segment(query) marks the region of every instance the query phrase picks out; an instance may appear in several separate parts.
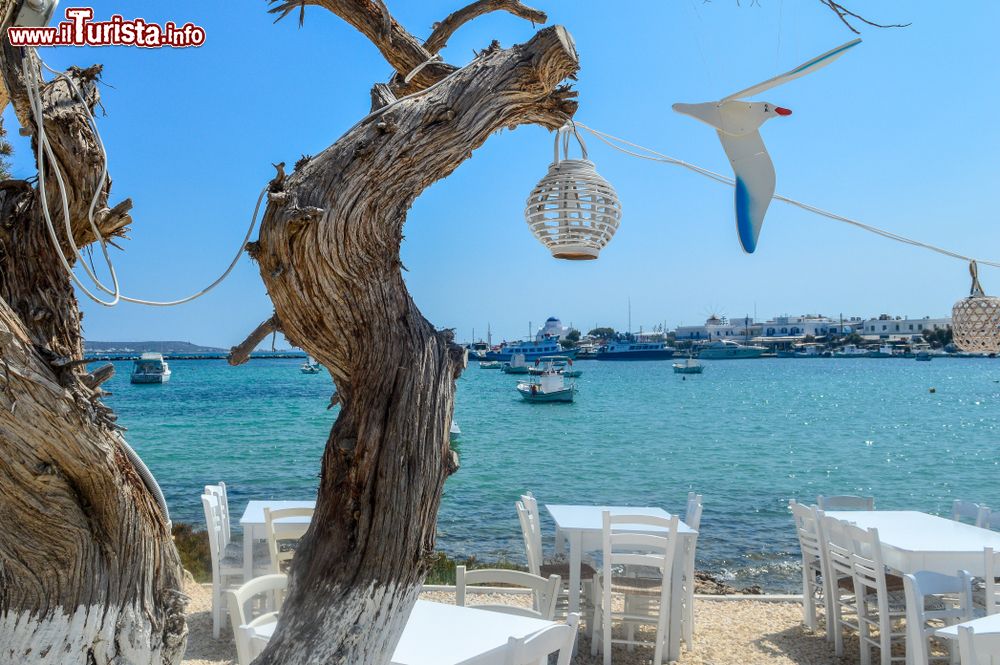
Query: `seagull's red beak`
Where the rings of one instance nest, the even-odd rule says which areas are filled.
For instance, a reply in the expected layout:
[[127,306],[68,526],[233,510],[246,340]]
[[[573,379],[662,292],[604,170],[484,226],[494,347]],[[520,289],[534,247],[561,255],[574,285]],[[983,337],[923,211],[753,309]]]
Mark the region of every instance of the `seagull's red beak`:
[[781,107],[775,107],[774,109],[776,113],[782,116],[787,116],[792,114],[792,111],[789,109]]

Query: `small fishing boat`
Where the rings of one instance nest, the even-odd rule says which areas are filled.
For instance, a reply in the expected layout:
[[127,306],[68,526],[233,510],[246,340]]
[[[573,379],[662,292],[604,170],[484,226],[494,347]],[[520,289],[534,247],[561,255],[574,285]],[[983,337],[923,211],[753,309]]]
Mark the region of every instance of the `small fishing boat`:
[[479,369],[501,369],[502,365],[501,361],[483,361],[479,363]]
[[525,359],[525,355],[519,353],[512,356],[510,362],[503,363],[502,370],[504,373],[511,374],[529,374],[529,366]]
[[567,386],[564,374],[557,368],[556,363],[561,361],[565,363],[569,357],[546,357],[543,372],[537,379],[518,383],[517,390],[525,401],[532,402],[572,402],[576,391],[575,383],[571,381]]
[[582,375],[582,371],[578,369],[573,369],[573,360],[566,356],[544,356],[535,361],[535,365],[528,368],[528,373],[532,375],[539,376],[545,372],[547,364],[551,362],[553,368],[567,378],[577,378]]
[[300,368],[301,373],[306,374],[317,374],[321,372],[321,367],[312,356],[308,356],[307,360]]
[[915,360],[920,361],[928,361],[932,360],[932,356],[929,351],[922,350],[915,353]]
[[453,442],[458,440],[462,433],[456,421],[452,419],[449,436],[451,442]]
[[720,339],[709,343],[701,347],[699,354],[699,358],[704,359],[719,360],[724,359],[743,359],[760,358],[767,349],[765,347],[752,345],[742,345],[734,341],[726,339]]
[[672,365],[674,373],[683,374],[701,374],[704,369],[704,365],[697,360],[689,356],[683,362],[675,363]]
[[131,375],[131,383],[136,384],[158,384],[167,383],[172,375],[168,364],[164,359],[163,355],[159,353],[143,353],[140,358],[134,362],[133,369]]

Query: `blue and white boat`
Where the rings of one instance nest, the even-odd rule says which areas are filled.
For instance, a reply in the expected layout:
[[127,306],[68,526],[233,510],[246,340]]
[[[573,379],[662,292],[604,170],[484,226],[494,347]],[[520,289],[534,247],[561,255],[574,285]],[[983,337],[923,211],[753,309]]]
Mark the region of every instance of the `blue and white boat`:
[[615,341],[609,342],[597,351],[596,360],[667,360],[673,358],[675,349],[667,345],[664,341],[640,337],[635,340],[629,341]]
[[546,338],[539,340],[523,341],[502,345],[497,349],[486,353],[485,359],[489,361],[499,361],[510,362],[516,354],[522,354],[527,362],[537,360],[544,356],[558,355],[567,357],[572,359],[576,357],[577,350],[573,348],[563,350],[557,338]]

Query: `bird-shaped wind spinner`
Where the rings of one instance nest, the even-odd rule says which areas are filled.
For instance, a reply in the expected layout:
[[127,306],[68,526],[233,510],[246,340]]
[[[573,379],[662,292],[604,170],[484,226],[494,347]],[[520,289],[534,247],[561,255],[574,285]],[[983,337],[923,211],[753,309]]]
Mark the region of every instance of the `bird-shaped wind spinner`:
[[751,102],[743,100],[812,72],[832,62],[849,49],[860,43],[861,39],[855,39],[815,58],[788,72],[714,102],[695,104],[675,103],[672,108],[677,112],[691,116],[716,128],[718,136],[735,172],[735,208],[738,236],[744,251],[751,254],[755,249],[764,217],[775,190],[775,169],[758,130],[763,123],[773,117],[790,115],[793,111],[767,102]]

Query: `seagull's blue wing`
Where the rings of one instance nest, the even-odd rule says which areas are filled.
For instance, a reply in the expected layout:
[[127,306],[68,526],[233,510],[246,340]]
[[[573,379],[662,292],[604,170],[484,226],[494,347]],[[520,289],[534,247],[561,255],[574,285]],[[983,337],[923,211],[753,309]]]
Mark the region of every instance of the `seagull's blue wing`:
[[746,89],[725,97],[722,101],[752,97],[762,92],[805,75],[829,64],[838,58],[848,50],[861,42],[860,38],[846,43],[838,47],[818,56],[788,72]]
[[735,190],[735,210],[737,229],[740,242],[745,252],[754,253],[767,209],[775,191],[775,172],[773,164],[758,131],[739,136],[735,136],[718,132],[719,137],[732,165],[736,179]]

